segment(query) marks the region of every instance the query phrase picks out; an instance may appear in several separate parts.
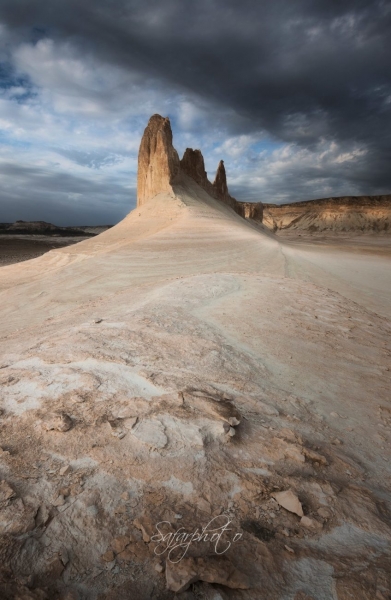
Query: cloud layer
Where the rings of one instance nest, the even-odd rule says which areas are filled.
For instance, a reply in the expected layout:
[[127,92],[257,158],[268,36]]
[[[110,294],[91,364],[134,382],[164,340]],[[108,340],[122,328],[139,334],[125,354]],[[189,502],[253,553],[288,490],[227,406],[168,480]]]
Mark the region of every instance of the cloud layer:
[[0,59],[0,221],[37,218],[64,224],[117,222],[134,206],[138,144],[149,115],[158,112],[171,117],[177,149],[182,153],[187,146],[202,148],[211,177],[220,157],[226,162],[231,192],[240,199],[283,202],[335,195],[390,193],[391,183],[391,88],[390,67],[391,45],[391,5],[386,1],[274,0],[199,0],[193,3],[174,0],[85,0],[81,3],[74,0],[2,0],[0,7],[1,38]]

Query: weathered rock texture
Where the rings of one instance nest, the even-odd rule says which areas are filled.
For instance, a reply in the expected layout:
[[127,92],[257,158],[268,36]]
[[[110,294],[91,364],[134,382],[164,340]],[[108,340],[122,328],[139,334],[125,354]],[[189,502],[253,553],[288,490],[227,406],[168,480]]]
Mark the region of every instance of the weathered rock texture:
[[213,186],[219,199],[229,204],[230,198],[228,191],[228,187],[227,182],[226,173],[223,159],[219,163],[214,182],[213,181]]
[[[391,405],[390,247],[383,238],[382,251],[326,251],[312,243],[301,250],[254,226],[202,190],[195,181],[183,173],[171,192],[159,194],[102,235],[29,262],[0,268],[0,599],[93,600],[174,600],[176,591],[190,585],[177,600],[379,600],[391,598]],[[183,532],[192,542],[179,563],[170,541],[187,544]]]
[[156,114],[150,118],[142,138],[139,151],[138,162],[137,206],[144,204],[144,202],[162,192],[170,192],[172,182],[178,173],[180,168],[178,155],[172,144],[172,133],[169,119]]
[[233,566],[226,557],[210,556],[206,558],[185,558],[178,563],[172,563],[167,560],[166,573],[167,588],[172,591],[179,593],[187,590],[191,584],[200,580],[210,583],[220,584],[232,589],[246,589],[250,588],[246,576]]
[[238,201],[229,194],[224,161],[220,160],[213,185],[208,179],[203,156],[199,149],[187,148],[180,162],[172,141],[172,133],[169,119],[154,114],[150,120],[143,136],[140,146],[138,164],[138,181],[137,206],[141,206],[147,200],[162,192],[171,192],[174,179],[182,172],[191,178],[210,195],[230,206],[242,217],[262,221],[262,203],[243,203]]
[[391,232],[391,195],[381,195],[383,196],[335,197],[280,205],[264,204],[263,224],[275,232],[284,230],[289,231],[298,231],[321,232],[327,231],[346,232]]
[[256,202],[239,202],[243,212],[242,216],[247,219],[250,219],[262,222],[263,218],[263,204],[260,202],[254,203]]
[[209,190],[210,186],[205,169],[204,161],[202,153],[199,149],[195,149],[187,148],[180,162],[181,169],[185,174],[189,176],[200,185],[200,186]]
[[225,168],[223,159],[220,161],[218,166],[213,184],[208,180],[201,151],[187,148],[180,163],[181,171],[189,176],[214,198],[230,206],[236,213],[245,218],[262,221],[263,209],[262,203],[239,202],[229,194]]

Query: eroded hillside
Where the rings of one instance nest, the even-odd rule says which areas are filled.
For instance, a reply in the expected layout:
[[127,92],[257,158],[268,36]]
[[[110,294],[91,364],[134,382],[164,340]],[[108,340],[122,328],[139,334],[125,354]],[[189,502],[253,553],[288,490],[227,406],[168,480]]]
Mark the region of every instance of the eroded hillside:
[[263,224],[274,232],[295,231],[303,231],[312,233],[330,231],[328,232],[391,233],[391,194],[382,196],[338,197],[280,205],[264,204]]

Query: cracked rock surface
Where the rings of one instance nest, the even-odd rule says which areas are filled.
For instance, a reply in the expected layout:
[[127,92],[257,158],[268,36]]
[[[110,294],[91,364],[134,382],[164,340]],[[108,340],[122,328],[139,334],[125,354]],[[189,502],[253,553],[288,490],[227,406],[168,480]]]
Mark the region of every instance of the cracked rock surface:
[[[0,327],[0,597],[57,600],[194,599],[285,600],[387,600],[391,593],[391,529],[390,280],[389,257],[366,253],[298,247],[282,242],[214,199],[187,176],[173,184],[174,192],[149,199],[117,226],[92,239],[28,262],[0,268],[2,311]],[[182,560],[176,563],[186,540],[173,535],[202,533],[210,534],[190,543]],[[211,537],[227,525],[220,539]]]

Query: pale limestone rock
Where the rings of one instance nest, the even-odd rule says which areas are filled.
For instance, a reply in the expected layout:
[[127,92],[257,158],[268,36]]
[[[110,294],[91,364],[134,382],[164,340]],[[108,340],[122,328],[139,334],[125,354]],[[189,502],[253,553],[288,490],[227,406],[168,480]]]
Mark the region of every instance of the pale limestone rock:
[[115,437],[122,439],[125,435],[122,428],[123,424],[123,419],[113,419],[108,421],[109,429],[110,433]]
[[313,529],[322,529],[322,524],[315,520],[307,516],[303,516],[300,521],[300,525],[301,525],[306,528]]
[[315,451],[311,449],[306,448],[302,448],[306,458],[313,462],[317,462],[323,466],[327,466],[328,462],[326,458],[322,455]]
[[290,512],[296,514],[301,517],[304,516],[302,506],[296,494],[290,490],[278,492],[272,494],[272,495],[278,503],[281,506]]
[[75,392],[77,393],[72,394],[70,399],[71,399],[72,402],[77,403],[83,403],[86,401],[86,397],[83,394],[79,393]]
[[148,548],[143,540],[136,542],[132,542],[128,545],[124,551],[117,555],[117,558],[122,562],[142,562],[149,558],[149,553]]
[[[36,509],[29,506],[25,506],[21,498],[10,498],[6,502],[0,505],[0,536],[6,533],[15,535],[25,533],[35,528],[35,519]],[[9,491],[6,491],[6,495],[8,495]]]
[[115,560],[115,555],[113,551],[111,550],[107,550],[102,556],[102,561],[107,562],[111,562]]
[[4,480],[3,480],[1,481],[0,482],[0,504],[9,500],[14,497],[15,497],[16,494],[10,485]]
[[133,428],[136,423],[137,423],[138,417],[131,417],[129,418],[125,418],[123,422],[124,427],[129,430]]
[[269,404],[267,404],[259,400],[257,400],[256,405],[258,410],[262,413],[269,416],[277,416],[280,414],[279,413],[278,409],[273,406]]
[[129,537],[125,536],[118,536],[111,541],[111,547],[116,554],[118,554],[124,551],[131,541]]
[[58,495],[56,499],[52,502],[53,506],[57,507],[59,506],[63,506],[65,503],[65,498],[62,494]]
[[285,456],[290,459],[295,461],[298,462],[304,463],[305,461],[305,457],[300,447],[295,445],[291,445],[286,448],[285,452]]
[[302,439],[300,435],[292,430],[288,428],[283,428],[279,431],[278,436],[286,440],[287,441],[302,444]]
[[169,590],[177,593],[181,593],[189,588],[191,584],[197,581],[201,581],[223,585],[233,589],[249,589],[249,583],[247,577],[235,568],[229,560],[225,557],[219,557],[211,556],[206,558],[184,558],[179,563],[166,562],[166,583]]
[[134,436],[142,442],[152,448],[161,449],[167,445],[168,441],[167,437],[165,434],[165,428],[159,420],[155,419],[146,420],[146,419],[139,422],[131,431]]
[[67,414],[63,413],[49,415],[43,423],[43,428],[48,431],[53,430],[61,432],[65,432],[71,429],[73,424],[72,419]]
[[155,526],[152,522],[150,516],[143,514],[138,518],[133,521],[134,526],[142,532],[143,541],[147,543],[150,542],[152,536],[156,533]]
[[156,114],[151,117],[143,135],[140,146],[138,160],[137,201],[137,206],[141,206],[149,199],[160,193],[168,193],[172,192],[171,184],[179,172],[180,166],[178,155],[172,144],[172,133],[169,119]]
[[320,507],[317,511],[317,512],[322,518],[329,519],[332,515],[330,509],[324,507]]
[[198,509],[208,514],[211,514],[212,512],[211,506],[209,502],[203,498],[202,497],[197,499],[197,505]]
[[72,470],[70,465],[65,465],[67,466],[62,467],[59,472],[60,476],[64,476],[69,474]]
[[196,408],[204,413],[226,422],[231,426],[236,426],[240,424],[241,420],[241,414],[233,403],[228,400],[216,400],[206,396],[200,396],[189,393],[184,393],[185,403]]

